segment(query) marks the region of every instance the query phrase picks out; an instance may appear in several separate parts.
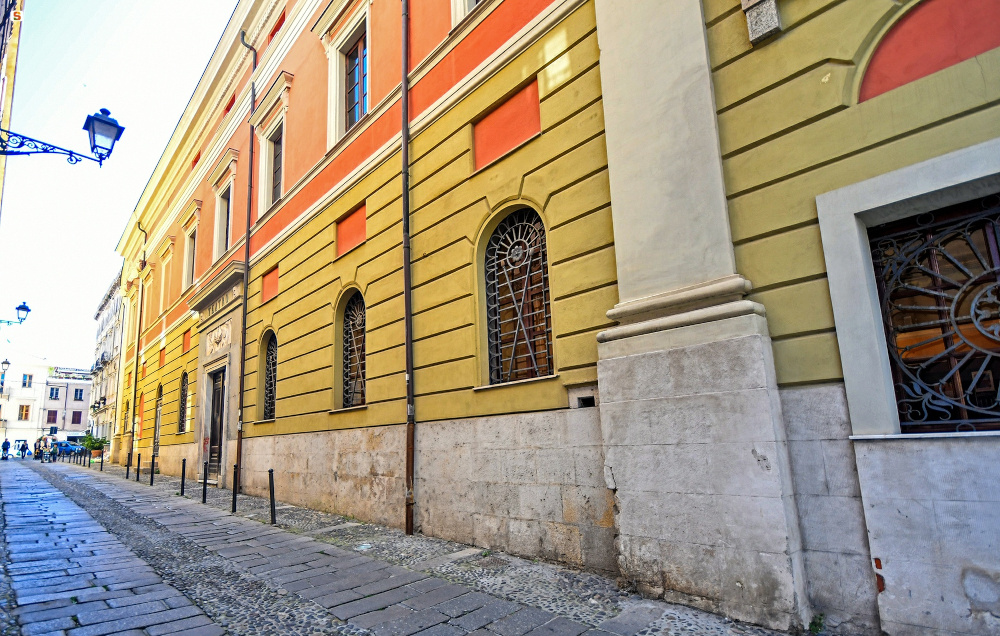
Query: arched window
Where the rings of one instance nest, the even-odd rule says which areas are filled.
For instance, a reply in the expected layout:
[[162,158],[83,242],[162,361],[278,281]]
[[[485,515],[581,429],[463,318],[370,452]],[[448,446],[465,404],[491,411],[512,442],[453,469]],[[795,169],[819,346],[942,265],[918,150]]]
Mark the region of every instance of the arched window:
[[154,454],[158,451],[158,447],[160,435],[162,419],[163,393],[163,388],[160,384],[157,389],[157,393],[155,405],[154,436]]
[[490,384],[498,384],[553,374],[551,323],[545,228],[540,218],[533,210],[525,208],[516,211],[502,221],[490,237],[485,254],[488,347]]
[[121,430],[123,434],[128,431],[128,420],[130,412],[130,403],[126,399],[122,413],[122,426]]
[[187,372],[183,372],[181,377],[179,394],[178,413],[178,425],[177,429],[178,433],[186,432],[188,396],[188,386],[189,380]]
[[343,407],[347,408],[366,404],[365,363],[365,304],[361,293],[355,293],[349,300],[344,308],[343,341]]
[[264,352],[265,356],[264,364],[263,419],[268,420],[275,418],[278,343],[275,335],[272,331],[267,339]]

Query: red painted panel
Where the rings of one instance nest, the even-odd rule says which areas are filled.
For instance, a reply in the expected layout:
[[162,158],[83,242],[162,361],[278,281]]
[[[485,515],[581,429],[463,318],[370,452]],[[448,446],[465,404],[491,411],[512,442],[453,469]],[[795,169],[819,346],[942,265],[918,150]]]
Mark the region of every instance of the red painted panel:
[[183,337],[183,345],[182,349],[185,353],[189,351],[191,347],[191,330],[189,329],[184,332]]
[[864,101],[1000,46],[1000,0],[926,0],[905,15],[887,34],[879,45],[867,69],[860,91],[860,101]]
[[279,272],[278,266],[277,265],[262,276],[262,303],[266,303],[277,295],[279,291]]
[[540,109],[537,79],[515,94],[475,124],[473,129],[474,141],[475,167],[479,169],[501,157],[540,132]]
[[143,424],[144,418],[144,394],[140,394],[138,412],[138,437],[141,437],[142,433]]
[[165,362],[165,349],[160,349],[159,352],[159,362],[158,366],[161,368],[164,366]]
[[366,207],[363,206],[337,222],[337,235],[336,239],[337,251],[338,257],[366,240]]

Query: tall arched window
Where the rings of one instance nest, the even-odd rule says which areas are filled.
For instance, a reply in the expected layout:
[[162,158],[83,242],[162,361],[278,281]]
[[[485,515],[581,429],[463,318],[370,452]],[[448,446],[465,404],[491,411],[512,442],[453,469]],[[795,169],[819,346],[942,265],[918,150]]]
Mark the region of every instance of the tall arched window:
[[154,454],[158,449],[162,418],[163,394],[163,389],[162,385],[158,385],[155,406],[154,435]]
[[533,210],[525,208],[516,211],[503,220],[492,234],[486,247],[485,266],[489,366],[490,384],[498,384],[553,374],[551,323],[545,229],[540,217]]
[[188,386],[189,380],[187,372],[183,372],[181,377],[179,394],[178,413],[178,424],[177,429],[178,433],[186,433],[188,397]]
[[272,331],[266,341],[264,353],[265,357],[263,370],[264,374],[263,408],[263,420],[275,419],[276,388],[277,372],[278,346],[276,336]]
[[366,404],[365,363],[365,304],[361,293],[355,293],[346,304],[344,311],[343,342],[343,407],[347,408]]
[[128,420],[130,413],[130,403],[126,399],[122,413],[122,427],[121,429],[122,433],[126,433],[128,430]]

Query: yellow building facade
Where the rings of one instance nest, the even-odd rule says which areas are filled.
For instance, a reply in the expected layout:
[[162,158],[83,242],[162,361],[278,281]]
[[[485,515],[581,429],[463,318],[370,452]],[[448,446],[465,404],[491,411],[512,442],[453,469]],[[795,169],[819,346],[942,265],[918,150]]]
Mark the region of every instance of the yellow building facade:
[[[404,19],[395,0],[262,2],[241,0],[119,243],[127,317],[116,458],[134,468],[200,477],[262,495],[272,468],[279,499],[454,540],[620,575],[643,592],[781,629],[824,624],[839,633],[987,633],[998,572],[989,473],[999,450],[992,410],[971,387],[960,397],[943,383],[984,384],[994,351],[986,273],[955,312],[934,304],[921,309],[959,317],[952,340],[980,324],[982,336],[942,351],[956,362],[930,379],[906,366],[946,359],[910,356],[915,322],[897,318],[907,303],[892,301],[891,252],[870,242],[924,227],[923,215],[978,201],[996,192],[998,41],[982,28],[996,12],[989,0],[670,0],[436,0],[414,5]],[[402,126],[400,35],[409,34],[406,124]],[[912,393],[951,414],[913,418]],[[903,283],[952,298],[939,267],[929,283]],[[916,552],[905,544],[915,536],[935,549]],[[967,497],[949,488],[962,475]]]

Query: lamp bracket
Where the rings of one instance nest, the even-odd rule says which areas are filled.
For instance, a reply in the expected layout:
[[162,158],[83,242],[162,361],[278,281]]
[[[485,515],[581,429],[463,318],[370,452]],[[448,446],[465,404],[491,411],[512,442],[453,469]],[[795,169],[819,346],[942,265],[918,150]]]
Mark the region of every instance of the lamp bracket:
[[71,164],[79,163],[83,159],[87,159],[102,165],[104,159],[100,157],[95,158],[77,153],[73,151],[32,138],[4,129],[0,128],[0,155],[58,154],[67,156],[67,162]]

